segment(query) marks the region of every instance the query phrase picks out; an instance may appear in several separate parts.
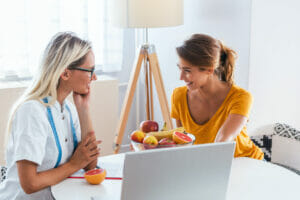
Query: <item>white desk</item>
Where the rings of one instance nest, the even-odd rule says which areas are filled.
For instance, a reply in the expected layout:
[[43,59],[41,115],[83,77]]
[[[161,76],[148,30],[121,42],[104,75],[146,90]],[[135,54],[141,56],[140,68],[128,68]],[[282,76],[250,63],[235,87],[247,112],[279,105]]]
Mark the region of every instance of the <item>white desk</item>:
[[[236,158],[233,162],[227,197],[228,200],[295,200],[300,199],[300,176],[286,169],[276,165],[262,161],[246,158]],[[66,180],[56,185],[51,188],[54,197],[58,200],[91,200],[91,196],[97,196],[99,199],[120,200],[121,190],[121,185],[122,181],[118,180],[105,180],[101,185],[90,185],[83,179],[66,179]],[[121,167],[124,161],[124,155],[121,154],[98,158],[103,162],[114,162]]]

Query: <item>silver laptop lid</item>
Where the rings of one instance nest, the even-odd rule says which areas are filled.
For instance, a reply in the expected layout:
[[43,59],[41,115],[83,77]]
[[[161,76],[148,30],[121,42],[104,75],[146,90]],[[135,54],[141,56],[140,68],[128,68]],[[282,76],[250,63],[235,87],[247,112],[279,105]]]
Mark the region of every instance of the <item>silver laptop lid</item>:
[[215,143],[173,148],[149,150],[140,152],[125,153],[121,198],[123,200],[180,200],[184,199],[191,200],[225,200],[234,152],[235,142],[227,142],[223,143]]

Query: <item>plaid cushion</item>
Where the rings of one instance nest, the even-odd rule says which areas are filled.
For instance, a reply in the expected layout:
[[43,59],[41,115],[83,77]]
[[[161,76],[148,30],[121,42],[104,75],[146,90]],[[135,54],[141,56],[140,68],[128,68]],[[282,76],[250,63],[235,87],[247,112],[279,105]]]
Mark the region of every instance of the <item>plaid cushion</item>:
[[272,141],[272,135],[261,135],[259,136],[254,136],[250,137],[254,144],[260,148],[263,151],[264,155],[264,159],[267,161],[271,161],[271,157]]
[[300,131],[286,124],[282,123],[276,123],[274,129],[274,134],[289,138],[290,138],[300,141]]
[[286,137],[294,139],[300,141],[300,131],[294,128],[289,125],[282,123],[275,123],[275,124],[272,130],[272,133],[267,133],[260,135],[256,136],[252,136],[250,137],[251,139],[254,143],[256,145],[264,152],[264,159],[267,161],[271,161],[272,151],[272,136],[275,135],[279,135],[283,137]]
[[6,174],[7,168],[3,166],[0,166],[1,171],[0,178],[0,183],[6,179]]

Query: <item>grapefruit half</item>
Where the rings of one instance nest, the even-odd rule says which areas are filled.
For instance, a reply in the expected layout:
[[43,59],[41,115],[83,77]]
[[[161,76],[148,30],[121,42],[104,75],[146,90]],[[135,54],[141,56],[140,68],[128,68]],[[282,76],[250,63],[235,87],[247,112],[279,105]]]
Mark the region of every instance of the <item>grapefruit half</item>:
[[101,169],[93,169],[86,172],[85,171],[84,177],[88,183],[93,184],[93,185],[100,184],[105,179],[106,175],[106,171],[107,170],[99,168]]
[[184,144],[192,142],[192,138],[185,134],[186,133],[177,132],[175,131],[172,136],[173,140],[176,144]]

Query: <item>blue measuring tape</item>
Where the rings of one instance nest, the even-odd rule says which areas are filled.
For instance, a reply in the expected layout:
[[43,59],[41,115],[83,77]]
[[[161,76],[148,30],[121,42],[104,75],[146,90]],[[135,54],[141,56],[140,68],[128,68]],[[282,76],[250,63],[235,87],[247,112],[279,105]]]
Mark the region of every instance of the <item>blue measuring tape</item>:
[[[52,129],[56,143],[56,145],[58,149],[58,156],[57,161],[54,168],[58,167],[60,163],[62,155],[62,151],[61,146],[59,139],[54,122],[53,117],[51,110],[49,106],[47,106],[48,119]],[[73,139],[74,148],[73,152],[74,152],[78,144],[77,135],[76,137],[76,132],[73,121],[72,116],[70,109],[67,104],[65,104],[70,116],[70,120],[71,128]],[[44,98],[43,101],[44,103],[48,103],[48,99],[46,98]]]

